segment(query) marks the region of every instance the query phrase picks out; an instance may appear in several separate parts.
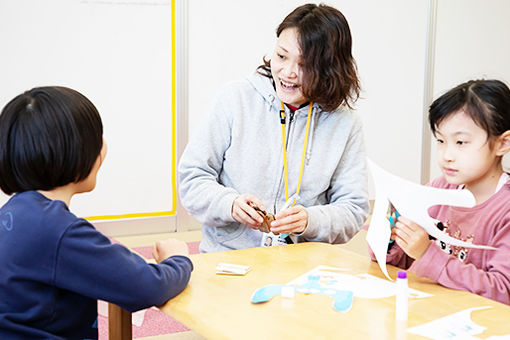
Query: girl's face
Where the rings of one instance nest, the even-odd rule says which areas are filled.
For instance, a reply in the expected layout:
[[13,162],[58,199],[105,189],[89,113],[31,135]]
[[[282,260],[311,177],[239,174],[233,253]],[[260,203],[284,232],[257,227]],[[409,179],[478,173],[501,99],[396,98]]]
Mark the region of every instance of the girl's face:
[[497,141],[492,144],[488,139],[488,135],[486,131],[475,123],[465,112],[461,110],[444,119],[437,128],[435,135],[437,142],[437,151],[438,163],[444,176],[448,183],[455,185],[465,184],[467,189],[473,192],[482,192],[492,187],[493,191],[502,173],[500,152]]
[[307,102],[302,92],[302,78],[303,80],[301,65],[301,52],[298,40],[297,30],[294,28],[287,28],[282,31],[277,41],[276,47],[271,60],[271,70],[272,76],[275,82],[276,91],[277,95],[282,102],[298,107]]

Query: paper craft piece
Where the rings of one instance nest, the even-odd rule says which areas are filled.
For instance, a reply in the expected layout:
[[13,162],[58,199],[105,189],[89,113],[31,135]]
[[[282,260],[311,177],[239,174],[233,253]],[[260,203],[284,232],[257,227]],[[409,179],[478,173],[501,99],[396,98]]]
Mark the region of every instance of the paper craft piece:
[[259,303],[266,302],[273,298],[275,296],[281,294],[281,288],[285,285],[277,284],[273,284],[261,288],[256,290],[252,295],[251,300],[252,303]]
[[250,270],[250,266],[241,265],[225,263],[219,263],[217,267],[216,268],[216,274],[233,275],[244,275]]
[[[319,266],[285,285],[275,284],[266,286],[255,291],[251,300],[252,303],[259,303],[266,302],[276,295],[282,294],[282,290],[289,288],[293,288],[296,293],[311,294],[321,294],[330,296],[334,299],[333,308],[338,311],[345,312],[351,308],[354,297],[367,298],[385,298],[396,294],[397,287],[395,283],[366,274],[353,275],[345,274],[345,269],[326,266]],[[426,293],[413,289],[409,289],[409,298],[425,298],[433,295]]]
[[288,299],[294,298],[295,294],[295,292],[294,287],[290,286],[285,286],[281,287],[281,293],[280,293],[283,298],[290,298]]
[[[481,339],[473,335],[482,333],[486,328],[478,325],[471,320],[471,312],[473,311],[491,308],[489,305],[484,307],[479,307],[467,309],[447,316],[421,325],[419,326],[407,329],[407,332],[433,339],[442,340],[460,339],[464,340],[475,339]],[[503,339],[504,337],[497,336],[488,339]]]
[[[320,277],[319,283],[324,287],[340,290],[347,290],[352,291],[355,297],[364,298],[384,298],[396,295],[397,286],[395,282],[391,282],[366,273],[354,275],[346,274],[344,269],[335,267],[323,266],[321,265],[306,273],[292,281],[287,285],[300,286],[308,280],[308,276],[316,276]],[[408,290],[409,298],[426,298],[434,295],[410,288]]]
[[263,218],[263,222],[257,227],[260,231],[265,233],[269,233],[271,229],[271,225],[269,224],[275,220],[275,216],[271,213],[265,212],[267,211],[262,210],[256,205],[254,203],[250,203],[250,206]]
[[386,255],[391,233],[391,222],[387,216],[388,209],[392,204],[398,213],[413,221],[426,230],[428,234],[445,243],[456,246],[486,249],[496,249],[488,246],[472,244],[454,238],[440,231],[436,226],[436,221],[428,215],[428,208],[435,205],[447,205],[463,207],[473,207],[476,203],[474,196],[467,190],[451,190],[441,189],[420,185],[395,176],[384,170],[367,158],[375,186],[375,203],[370,225],[366,238],[374,254],[381,269],[387,278],[391,280],[386,268]]
[[[346,312],[351,308],[353,300],[353,295],[351,291],[343,291],[331,289],[323,289],[318,282],[319,278],[317,277],[310,276],[308,282],[301,286],[295,287],[296,292],[307,294],[321,294],[333,297],[333,308],[340,312]],[[263,287],[255,291],[252,296],[251,301],[253,303],[260,303],[268,301],[275,296],[281,294],[282,290],[286,288],[295,288],[288,286],[275,284]]]

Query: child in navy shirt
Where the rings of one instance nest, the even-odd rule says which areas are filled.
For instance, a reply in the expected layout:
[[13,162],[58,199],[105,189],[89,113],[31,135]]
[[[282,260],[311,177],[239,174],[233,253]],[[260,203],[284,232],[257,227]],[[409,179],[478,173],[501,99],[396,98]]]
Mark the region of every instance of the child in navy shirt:
[[73,194],[92,191],[95,187],[97,173],[106,154],[106,144],[102,138],[103,129],[100,116],[93,104],[80,93],[66,87],[39,87],[21,94],[7,104],[0,115],[0,188],[8,195],[14,194],[0,210],[0,339],[46,339],[97,338],[97,299],[112,302],[131,312],[164,303],[178,294],[186,287],[193,267],[185,243],[171,239],[156,244],[153,254],[159,264],[148,264],[140,257],[119,244],[113,244],[91,224],[70,212],[68,207]]

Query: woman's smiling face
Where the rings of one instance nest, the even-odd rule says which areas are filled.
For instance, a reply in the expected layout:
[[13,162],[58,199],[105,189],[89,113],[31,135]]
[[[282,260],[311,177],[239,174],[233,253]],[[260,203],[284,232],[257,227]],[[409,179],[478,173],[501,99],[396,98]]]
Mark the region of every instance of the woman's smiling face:
[[271,61],[271,71],[275,84],[277,95],[281,101],[292,106],[299,107],[307,101],[302,92],[302,81],[303,77],[301,63],[301,52],[298,37],[298,31],[294,28],[287,28],[282,31],[278,39]]

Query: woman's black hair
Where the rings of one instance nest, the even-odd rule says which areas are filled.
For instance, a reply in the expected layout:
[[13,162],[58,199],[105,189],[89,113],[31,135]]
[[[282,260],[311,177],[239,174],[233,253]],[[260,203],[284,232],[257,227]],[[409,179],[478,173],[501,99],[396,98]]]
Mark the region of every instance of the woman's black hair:
[[96,108],[85,96],[74,90],[64,87],[38,87],[17,96],[4,107],[0,116],[0,189],[8,195],[29,190],[49,190],[86,179],[90,173],[101,151],[103,128],[100,116]]
[[429,108],[429,123],[432,131],[435,135],[437,128],[445,118],[461,110],[467,114],[475,123],[487,132],[488,138],[492,137],[499,136],[510,129],[510,90],[506,84],[498,80],[472,80],[463,83],[450,90],[434,101]]
[[[278,38],[282,31],[288,28],[295,28],[298,33],[299,45],[302,53],[303,81],[302,87],[304,97],[318,103],[327,111],[332,111],[343,104],[351,108],[353,103],[359,98],[360,88],[356,64],[352,54],[352,39],[350,29],[347,21],[343,14],[335,8],[325,5],[306,4],[297,8],[288,15],[277,28],[276,33]],[[256,68],[260,74],[271,78],[270,60],[263,58],[263,64]]]

